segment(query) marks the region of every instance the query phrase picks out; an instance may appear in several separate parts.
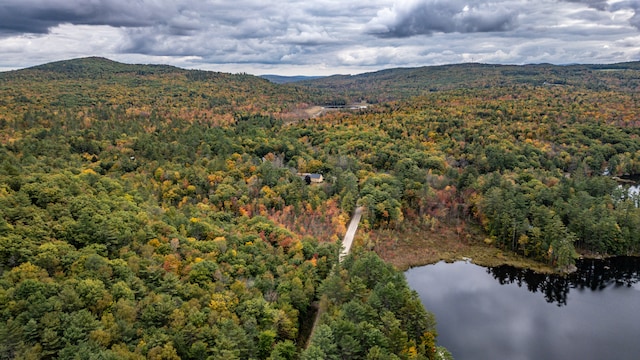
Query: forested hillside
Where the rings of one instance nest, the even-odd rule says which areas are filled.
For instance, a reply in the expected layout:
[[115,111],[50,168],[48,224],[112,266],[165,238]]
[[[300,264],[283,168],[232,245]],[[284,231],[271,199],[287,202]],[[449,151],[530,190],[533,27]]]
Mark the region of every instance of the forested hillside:
[[[436,346],[433,319],[419,305],[398,271],[380,261],[374,253],[361,252],[333,270],[347,221],[357,204],[365,208],[357,245],[382,254],[393,253],[409,231],[417,229],[428,237],[447,232],[462,246],[474,242],[531,258],[561,270],[572,263],[577,253],[632,254],[640,251],[640,198],[618,179],[640,175],[640,99],[637,84],[640,74],[637,64],[559,67],[549,65],[500,67],[477,65],[392,70],[353,77],[333,77],[282,86],[250,75],[185,70],[166,66],[126,65],[89,57],[0,74],[0,358],[227,359],[364,358],[434,359],[448,355]],[[364,100],[377,104],[356,112],[333,112],[311,119],[303,112],[308,106]],[[326,311],[308,349],[301,349],[317,301]],[[308,185],[298,173],[322,173],[325,182]],[[397,234],[391,240],[379,236],[381,230]],[[416,248],[407,258],[428,250]]]
[[286,113],[294,112],[298,106],[307,106],[306,102],[310,101],[308,94],[293,87],[282,87],[261,78],[244,74],[230,74],[206,71],[186,70],[164,65],[127,65],[100,58],[85,58],[47,64],[19,71],[0,73],[2,83],[1,116],[4,121],[11,122],[17,119],[26,120],[15,125],[30,126],[30,117],[41,111],[81,111],[85,120],[106,120],[103,111],[118,110],[143,117],[156,116],[166,119],[178,118],[191,122],[196,121],[207,122],[213,125],[226,125],[233,122],[236,114],[265,114],[282,116]]
[[559,66],[546,64],[519,66],[512,65],[460,64],[414,68],[400,68],[356,75],[337,75],[310,81],[303,81],[299,84],[315,90],[331,91],[336,98],[346,102],[354,102],[365,101],[373,103],[404,99],[414,96],[425,95],[431,92],[464,89],[492,88],[527,84],[532,86],[553,85],[568,85],[593,90],[613,90],[635,92],[640,85],[640,62],[602,65],[581,65]]
[[[640,217],[638,194],[627,191],[628,183],[617,183],[614,176],[634,177],[640,173],[639,99],[638,92],[598,91],[572,86],[522,85],[496,88],[464,89],[438,92],[376,107],[366,114],[342,115],[317,120],[305,130],[316,137],[314,148],[330,154],[341,154],[342,163],[349,164],[359,183],[359,201],[367,208],[368,222],[372,228],[402,227],[407,223],[421,222],[425,228],[453,227],[461,241],[467,241],[468,223],[480,224],[485,230],[485,242],[561,267],[572,263],[576,249],[599,254],[637,254],[640,244]],[[372,243],[379,248],[389,245]]]
[[[297,359],[314,311],[311,302],[319,300],[319,287],[337,261],[339,241],[358,196],[356,177],[343,175],[334,163],[322,161],[301,134],[285,132],[284,121],[292,108],[303,106],[309,96],[293,87],[284,88],[252,76],[189,71],[163,66],[123,65],[97,57],[50,64],[30,69],[0,74],[0,358],[165,359]],[[332,181],[308,186],[296,172],[322,172]],[[412,344],[408,338],[384,350],[405,358]]]

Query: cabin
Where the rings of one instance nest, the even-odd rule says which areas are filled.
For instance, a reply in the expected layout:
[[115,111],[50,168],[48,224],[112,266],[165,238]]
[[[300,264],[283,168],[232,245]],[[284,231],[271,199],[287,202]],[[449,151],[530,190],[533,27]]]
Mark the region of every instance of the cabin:
[[312,173],[308,175],[310,176],[311,183],[322,183],[324,179],[322,174],[318,174]]
[[324,179],[322,174],[312,173],[298,173],[297,175],[303,178],[307,184],[317,183],[321,183],[325,180]]

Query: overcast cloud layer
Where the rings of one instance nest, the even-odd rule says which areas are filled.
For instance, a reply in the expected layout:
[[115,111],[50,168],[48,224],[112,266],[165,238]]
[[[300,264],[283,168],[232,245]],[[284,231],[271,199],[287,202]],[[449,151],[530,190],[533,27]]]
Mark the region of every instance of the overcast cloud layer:
[[0,6],[0,70],[16,69],[58,60],[89,56],[101,56],[128,63],[163,63],[182,67],[234,72],[318,75],[367,72],[386,68],[468,62],[519,64],[547,62],[556,64],[579,63],[608,63],[640,60],[640,0],[374,0],[366,1],[317,0],[312,2],[297,0],[1,0]]

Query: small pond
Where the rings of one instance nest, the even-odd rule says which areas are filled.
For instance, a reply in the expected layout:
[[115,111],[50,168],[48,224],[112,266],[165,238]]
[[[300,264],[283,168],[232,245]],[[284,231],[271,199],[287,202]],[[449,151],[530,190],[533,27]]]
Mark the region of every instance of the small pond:
[[507,266],[485,268],[467,262],[441,263],[411,269],[405,272],[409,285],[418,292],[425,307],[436,315],[438,323],[438,343],[448,348],[456,360],[474,359],[545,360],[562,359],[640,359],[640,258],[619,257],[605,260],[579,260],[577,272],[567,277],[540,274]]

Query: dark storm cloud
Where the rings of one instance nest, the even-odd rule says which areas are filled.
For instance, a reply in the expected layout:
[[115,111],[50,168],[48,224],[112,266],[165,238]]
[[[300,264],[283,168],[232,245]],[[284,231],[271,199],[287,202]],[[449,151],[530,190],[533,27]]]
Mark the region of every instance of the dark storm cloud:
[[497,3],[486,3],[481,1],[441,0],[422,0],[424,1],[398,2],[391,8],[387,8],[379,11],[377,17],[371,20],[368,25],[368,33],[383,37],[396,37],[400,38],[418,35],[430,35],[434,33],[455,33],[501,32],[513,29],[517,23],[517,12],[508,9]]
[[605,0],[561,0],[567,2],[585,4],[590,7],[598,10],[602,11],[606,10],[608,6],[608,2]]
[[634,15],[630,18],[629,23],[636,28],[640,30],[640,2],[636,0],[629,0],[613,4],[611,7],[612,10],[623,9],[627,8],[634,10]]
[[612,12],[622,10],[630,10],[634,12],[634,14],[629,20],[629,24],[636,28],[640,30],[640,1],[636,0],[631,0],[621,1],[609,4],[609,2],[605,0],[560,0],[564,2],[584,4],[591,8],[601,11],[610,11]]
[[[304,56],[314,53],[316,48],[331,51],[327,47],[344,46],[338,37],[348,34],[343,28],[353,26],[354,21],[366,22],[381,7],[345,5],[333,0],[317,1],[311,4],[305,2],[266,0],[238,0],[234,3],[226,1],[215,1],[202,4],[191,2],[192,6],[197,6],[197,16],[192,16],[190,21],[196,21],[201,24],[199,30],[178,37],[168,33],[172,24],[156,24],[150,27],[130,28],[122,30],[127,34],[127,41],[119,46],[120,53],[132,53],[159,56],[199,56],[203,62],[235,62],[242,63],[251,61],[269,64],[292,61],[305,62]],[[358,19],[359,14],[369,8],[366,18]]]
[[61,24],[88,25],[107,25],[117,27],[142,27],[170,21],[169,15],[175,15],[175,8],[170,1],[112,0],[107,1],[65,0],[1,0],[0,5],[0,32],[7,33],[28,33],[43,34],[48,33],[50,29]]
[[640,14],[638,10],[637,9],[634,15],[630,20],[630,24],[640,30]]

